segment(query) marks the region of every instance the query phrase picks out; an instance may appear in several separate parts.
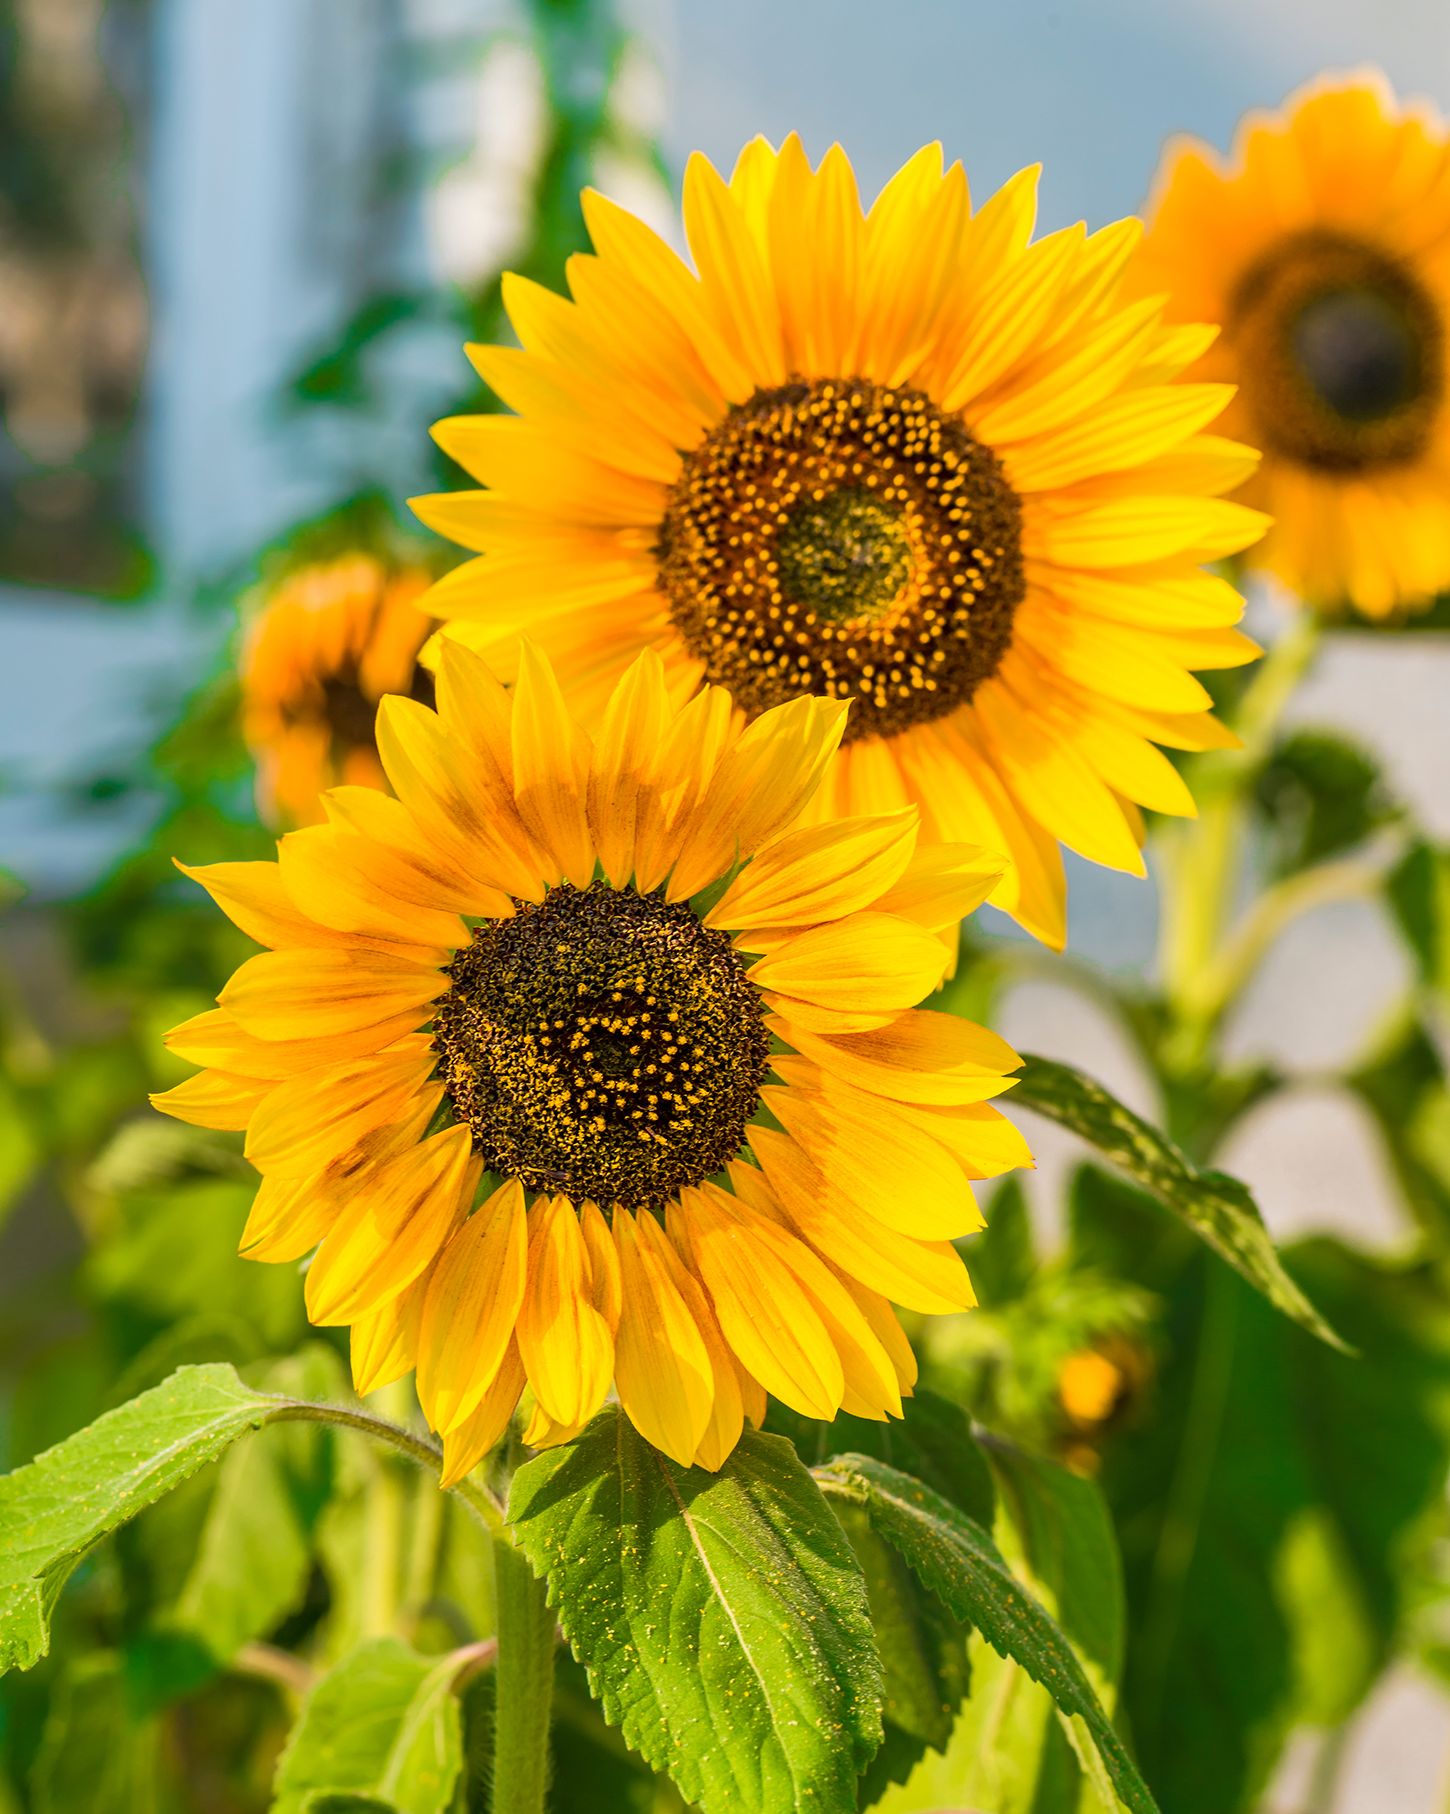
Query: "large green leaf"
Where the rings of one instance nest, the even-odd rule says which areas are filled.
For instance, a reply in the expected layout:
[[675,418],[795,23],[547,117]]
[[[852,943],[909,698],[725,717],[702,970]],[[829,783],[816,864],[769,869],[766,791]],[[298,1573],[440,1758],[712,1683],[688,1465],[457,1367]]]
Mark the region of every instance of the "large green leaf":
[[989,1533],[925,1485],[870,1457],[845,1455],[815,1471],[825,1490],[865,1509],[878,1532],[897,1547],[914,1570],[958,1617],[970,1621],[999,1654],[1011,1658],[1050,1691],[1059,1710],[1086,1729],[1119,1799],[1135,1814],[1156,1814],[1156,1804],[1123,1745],[1074,1650],[1061,1629],[1009,1568]]
[[228,1364],[183,1368],[168,1381],[112,1412],[0,1481],[0,1669],[31,1666],[48,1648],[49,1613],[72,1567],[90,1546],[222,1454],[244,1433],[261,1426],[278,1402],[247,1387]]
[[[1105,1707],[1111,1708],[1123,1643],[1124,1615],[1121,1571],[1110,1519],[1098,1488],[1050,1461],[994,1442],[988,1446],[999,1488],[995,1538],[1014,1571],[1034,1590],[1070,1639]],[[990,1808],[994,1814],[1039,1814],[1078,1807],[1080,1773],[1050,1693],[1013,1660],[1000,1656],[978,1635],[971,1646],[972,1691],[941,1754],[925,1756],[906,1782],[880,1800],[881,1814],[936,1814],[944,1808]],[[1110,1793],[1092,1806],[1113,1809],[1117,1799]]]
[[459,1667],[455,1659],[424,1658],[397,1639],[383,1638],[363,1644],[343,1658],[311,1691],[278,1766],[272,1814],[321,1814],[321,1809],[384,1808],[400,1814],[439,1814],[449,1806],[462,1761],[459,1709],[453,1690]]
[[[903,1780],[926,1748],[940,1748],[951,1735],[954,1714],[967,1691],[966,1629],[917,1580],[898,1555],[874,1534],[865,1515],[844,1507],[838,1513],[864,1572],[885,1682],[885,1741],[862,1782],[862,1800],[868,1805],[886,1784]],[[930,1390],[920,1390],[904,1402],[902,1419],[879,1422],[843,1414],[828,1424],[807,1418],[772,1401],[766,1427],[789,1438],[809,1466],[843,1453],[867,1453],[923,1480],[980,1523],[990,1525],[995,1510],[992,1474],[974,1435],[971,1419],[961,1407]]]
[[990,1526],[994,1513],[993,1475],[975,1437],[971,1418],[961,1406],[923,1387],[903,1402],[903,1418],[877,1422],[843,1413],[829,1423],[805,1417],[771,1401],[766,1427],[790,1438],[807,1466],[815,1466],[840,1453],[868,1454],[922,1480],[978,1522]]
[[1242,1182],[1222,1172],[1198,1170],[1172,1141],[1120,1102],[1100,1084],[1071,1067],[1050,1059],[1026,1056],[1013,1100],[1059,1123],[1090,1143],[1174,1213],[1201,1239],[1279,1309],[1334,1347],[1345,1345],[1283,1267],[1250,1191]]
[[825,1814],[856,1808],[856,1777],[881,1743],[882,1679],[861,1571],[836,1520],[788,1441],[749,1431],[718,1474],[678,1467],[654,1449],[613,1408],[600,1414],[576,1442],[537,1457],[517,1472],[508,1510],[521,1548],[547,1584],[562,1627],[608,1719],[656,1770],[669,1773],[685,1798],[709,1814],[791,1814],[804,1804]]

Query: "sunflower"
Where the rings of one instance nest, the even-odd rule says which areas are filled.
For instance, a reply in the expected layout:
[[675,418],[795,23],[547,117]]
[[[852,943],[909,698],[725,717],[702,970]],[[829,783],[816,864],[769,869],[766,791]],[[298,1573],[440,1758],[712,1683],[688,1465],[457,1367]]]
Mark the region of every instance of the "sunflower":
[[1450,393],[1445,362],[1450,309],[1450,144],[1443,124],[1427,106],[1400,109],[1383,78],[1371,72],[1319,81],[1291,96],[1280,115],[1249,115],[1227,163],[1196,141],[1172,145],[1164,161],[1134,279],[1145,291],[1170,293],[1170,317],[1221,320],[1224,334],[1199,367],[1202,376],[1239,385],[1229,425],[1265,449],[1264,467],[1245,496],[1273,514],[1274,527],[1254,557],[1310,604],[1333,609],[1347,603],[1375,619],[1414,608],[1450,585]]
[[1258,456],[1203,431],[1226,405],[1226,386],[1176,382],[1212,331],[1163,326],[1159,305],[1117,295],[1140,225],[1125,221],[1090,236],[1079,225],[1032,243],[1037,171],[1024,171],[973,213],[963,172],[930,146],[907,163],[863,216],[848,158],[835,146],[813,171],[794,136],[777,152],[759,139],[746,148],[728,184],[697,154],[685,174],[684,220],[694,271],[635,217],[593,192],[582,200],[595,251],[568,261],[569,302],[517,276],[505,279],[505,300],[522,347],[471,347],[475,367],[517,415],[453,417],[434,429],[440,445],[488,489],[416,499],[421,520],[480,555],[434,586],[425,605],[509,676],[521,634],[545,646],[586,713],[641,646],[662,654],[676,698],[705,682],[723,686],[747,717],[811,693],[853,702],[840,756],[815,806],[821,816],[921,809],[925,836],[1005,851],[1012,861],[991,898],[1047,943],[1064,942],[1066,893],[1059,843],[1104,864],[1142,874],[1142,807],[1189,815],[1194,803],[1158,744],[1194,750],[1224,742],[1194,669],[1240,664],[1257,651],[1233,629],[1243,601],[1200,563],[1240,550],[1262,532],[1260,515],[1216,495],[1242,482]]
[[807,696],[764,710],[749,727],[716,686],[674,705],[659,656],[643,651],[608,700],[593,740],[572,720],[547,659],[525,646],[511,690],[468,648],[447,641],[439,653],[437,711],[394,695],[378,711],[378,748],[395,795],[345,785],[323,796],[327,822],[281,838],[277,860],[187,870],[265,951],[242,964],[209,1010],[169,1034],[171,1049],[205,1069],[155,1100],[164,1111],[207,1127],[246,1130],[246,1154],[263,1177],[241,1243],[251,1257],[286,1262],[313,1251],[305,1297],[314,1323],[350,1325],[355,1383],[364,1393],[415,1368],[420,1401],[456,1479],[494,1443],[529,1384],[533,1444],[566,1440],[614,1387],[643,1436],[677,1460],[717,1468],[771,1393],[807,1415],[897,1416],[916,1370],[891,1302],[928,1314],[969,1308],[974,1294],[952,1240],[981,1226],[969,1182],[1031,1161],[1019,1134],[991,1105],[1019,1060],[995,1035],[951,1015],[914,1008],[945,967],[941,937],[998,882],[1002,862],[966,845],[919,845],[915,808],[825,824],[798,822],[837,749],[847,708]]
[[270,824],[307,825],[321,818],[320,794],[338,782],[382,787],[384,782],[374,740],[374,716],[380,697],[395,692],[431,697],[431,675],[417,663],[418,652],[432,625],[417,606],[431,579],[421,566],[395,566],[363,552],[298,567],[267,592],[248,630],[241,663],[242,733],[256,763],[258,807]]

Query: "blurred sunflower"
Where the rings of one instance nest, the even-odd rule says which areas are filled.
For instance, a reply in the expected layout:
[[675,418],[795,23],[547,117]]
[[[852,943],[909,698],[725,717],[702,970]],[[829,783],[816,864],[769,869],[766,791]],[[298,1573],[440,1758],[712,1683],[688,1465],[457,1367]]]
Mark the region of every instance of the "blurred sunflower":
[[1450,143],[1443,124],[1428,106],[1400,108],[1382,77],[1370,72],[1320,80],[1290,97],[1280,114],[1248,116],[1226,163],[1197,141],[1171,146],[1159,174],[1150,227],[1133,277],[1145,291],[1170,293],[1170,317],[1221,320],[1224,334],[1198,368],[1205,378],[1227,379],[1241,387],[1226,425],[1265,448],[1264,468],[1244,496],[1273,514],[1274,526],[1253,557],[1308,602],[1333,608],[1347,601],[1367,616],[1382,617],[1419,606],[1450,585],[1450,396],[1446,380],[1446,338],[1450,315]]
[[593,741],[570,718],[548,661],[526,648],[507,691],[476,654],[450,641],[440,651],[437,712],[395,695],[378,712],[378,747],[395,796],[352,786],[325,795],[326,823],[281,838],[276,863],[222,864],[190,872],[266,951],[243,964],[210,1010],[170,1034],[171,1049],[207,1069],[155,1100],[164,1111],[205,1126],[247,1130],[246,1152],[263,1178],[241,1245],[253,1257],[289,1261],[313,1250],[305,1297],[314,1322],[350,1325],[356,1383],[365,1392],[416,1367],[419,1396],[455,1479],[498,1439],[527,1381],[536,1400],[528,1441],[563,1441],[595,1411],[612,1383],[638,1430],[677,1461],[717,1468],[770,1393],[810,1416],[898,1414],[916,1368],[888,1299],[919,1312],[953,1312],[975,1301],[953,1239],[981,1225],[969,1182],[1031,1161],[1020,1136],[987,1100],[1008,1088],[1017,1057],[993,1034],[946,1014],[913,1009],[944,969],[940,931],[977,906],[1002,869],[973,846],[919,846],[915,809],[816,826],[796,824],[837,750],[845,707],[808,696],[765,710],[747,729],[719,687],[675,708],[657,655],[641,654],[609,698]]
[[1158,303],[1125,304],[1117,294],[1139,223],[1057,232],[1033,244],[1037,171],[1024,171],[974,213],[960,164],[944,171],[936,145],[913,157],[863,215],[849,161],[836,146],[813,171],[794,136],[778,152],[759,139],[746,148],[728,185],[698,154],[685,174],[684,221],[694,272],[639,220],[593,192],[583,198],[595,252],[568,261],[571,303],[517,276],[505,280],[505,301],[523,347],[471,347],[478,372],[518,414],[451,418],[435,428],[438,443],[488,489],[416,499],[423,521],[480,555],[434,586],[426,606],[509,674],[521,633],[540,641],[587,712],[639,647],[659,650],[677,698],[704,681],[724,686],[747,717],[810,693],[853,702],[840,759],[815,803],[818,814],[887,813],[916,802],[928,836],[1003,850],[1012,860],[991,898],[1049,944],[1065,938],[1065,886],[1058,841],[1106,865],[1141,873],[1142,807],[1188,815],[1193,800],[1156,743],[1197,750],[1226,740],[1191,669],[1241,664],[1257,650],[1233,629],[1243,603],[1230,585],[1199,567],[1256,539],[1264,519],[1216,495],[1241,483],[1258,456],[1202,431],[1225,407],[1226,386],[1175,382],[1213,331],[1162,326]]
[[256,763],[258,808],[271,824],[308,825],[322,818],[320,793],[337,783],[385,786],[374,739],[376,704],[388,692],[431,698],[432,677],[416,658],[432,625],[416,606],[431,580],[421,567],[392,565],[362,551],[296,568],[265,594],[248,628],[241,664],[242,733]]

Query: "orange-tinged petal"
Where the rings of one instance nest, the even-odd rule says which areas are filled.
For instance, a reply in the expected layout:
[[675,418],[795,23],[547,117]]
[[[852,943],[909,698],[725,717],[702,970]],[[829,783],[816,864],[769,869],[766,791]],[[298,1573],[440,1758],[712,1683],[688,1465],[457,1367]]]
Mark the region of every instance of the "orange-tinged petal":
[[445,1435],[465,1420],[477,1407],[495,1377],[515,1332],[527,1280],[528,1237],[523,1190],[515,1179],[499,1187],[453,1235],[439,1257],[429,1285],[419,1337],[417,1377],[419,1400],[431,1426]]
[[681,830],[679,850],[666,898],[681,901],[727,872],[741,857],[751,855],[790,826],[817,789],[843,732],[847,707],[839,701],[804,696],[761,714],[723,755],[700,800]]
[[973,1103],[1001,1093],[1013,1080],[1009,1074],[1020,1066],[1020,1057],[997,1035],[956,1015],[916,1008],[878,1029],[820,1036],[788,1022],[767,1022],[773,1032],[828,1071],[868,1092],[897,1101],[941,1105]]
[[609,1325],[591,1301],[591,1257],[574,1206],[564,1197],[538,1200],[529,1214],[528,1276],[517,1322],[518,1345],[530,1384],[547,1417],[562,1425],[581,1426],[601,1404],[609,1386],[613,1368],[613,1343]]
[[525,1383],[525,1376],[516,1343],[511,1342],[492,1381],[474,1409],[464,1420],[443,1434],[444,1460],[439,1483],[444,1490],[455,1484],[473,1469],[501,1438],[512,1417]]
[[704,1339],[680,1285],[681,1269],[666,1241],[649,1233],[658,1226],[648,1213],[637,1220],[630,1212],[617,1208],[612,1225],[619,1262],[622,1300],[616,1343],[615,1379],[622,1407],[639,1434],[682,1466],[691,1465],[711,1422],[714,1393],[714,1369]]
[[200,884],[240,930],[260,944],[277,950],[297,946],[324,946],[351,943],[343,934],[313,922],[295,904],[287,892],[277,863],[264,861],[219,863],[192,868],[176,860],[175,867],[188,878]]
[[594,877],[595,855],[586,809],[591,755],[589,740],[571,717],[550,664],[530,644],[524,644],[514,698],[512,732],[515,796],[524,825],[541,849],[550,855],[562,876],[581,889]]
[[635,873],[636,831],[642,821],[647,833],[654,817],[662,812],[660,756],[672,715],[661,660],[651,649],[639,655],[612,694],[593,746],[587,794],[589,829],[603,872],[615,888],[623,887]]
[[914,807],[888,815],[843,820],[796,829],[780,836],[754,857],[704,919],[707,925],[725,927],[807,926],[841,918],[872,904],[903,875],[915,849],[919,814]]
[[276,1086],[252,1120],[245,1148],[247,1158],[262,1172],[296,1176],[332,1165],[349,1172],[386,1151],[401,1128],[419,1137],[442,1098],[442,1083],[427,1087],[437,1060],[428,1035],[412,1035],[385,1052],[324,1070],[305,1073]]
[[243,963],[217,998],[243,1028],[260,1038],[286,1040],[307,1036],[357,1040],[354,1050],[367,1051],[378,1030],[413,1010],[415,1026],[430,1018],[429,1005],[447,986],[438,964],[420,958],[402,959],[363,950],[289,949],[262,953]]
[[923,927],[892,915],[871,912],[855,914],[843,921],[806,930],[786,940],[750,968],[748,976],[796,1024],[816,1031],[847,1032],[881,1026],[928,994],[940,980],[943,960],[941,944]]
[[204,1070],[166,1091],[152,1093],[149,1098],[152,1106],[164,1113],[193,1125],[220,1131],[239,1131],[245,1129],[255,1111],[277,1087],[273,1081],[233,1075],[217,1070]]
[[294,1262],[312,1251],[329,1232],[340,1214],[341,1202],[321,1175],[299,1178],[262,1178],[239,1242],[239,1253],[249,1259],[271,1263]]
[[752,1128],[749,1143],[775,1195],[796,1231],[819,1253],[849,1275],[908,1308],[935,1315],[973,1307],[976,1299],[960,1257],[949,1243],[920,1241],[893,1234],[841,1201],[822,1172],[792,1139],[769,1128]]
[[353,1322],[350,1331],[350,1364],[354,1391],[364,1397],[411,1372],[416,1362],[423,1306],[430,1274],[424,1273],[402,1292]]
[[874,910],[912,920],[934,932],[955,926],[988,899],[1010,866],[1006,857],[970,844],[932,843],[918,847],[900,877],[872,903]]
[[791,1238],[769,1224],[730,1213],[715,1194],[687,1189],[669,1210],[669,1227],[707,1291],[726,1340],[745,1368],[774,1396],[805,1415],[829,1420],[839,1410],[844,1384],[840,1360],[825,1327],[779,1249]]
[[762,1102],[834,1186],[835,1194],[887,1228],[914,1239],[954,1240],[984,1225],[969,1183],[949,1151],[882,1099],[854,1091],[838,1082],[829,1091],[805,1087],[821,1078],[807,1061],[782,1057],[776,1067],[793,1087],[783,1089],[768,1085],[761,1093]]
[[349,1323],[403,1290],[429,1266],[466,1214],[480,1175],[467,1128],[459,1125],[442,1132],[354,1180],[336,1221],[307,1273],[306,1296],[309,1318],[318,1325]]

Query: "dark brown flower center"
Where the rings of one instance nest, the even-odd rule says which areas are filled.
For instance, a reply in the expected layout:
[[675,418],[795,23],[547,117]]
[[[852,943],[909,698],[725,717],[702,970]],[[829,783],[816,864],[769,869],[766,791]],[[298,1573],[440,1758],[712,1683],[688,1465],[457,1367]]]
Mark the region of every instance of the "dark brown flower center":
[[888,736],[954,711],[996,670],[1010,642],[1013,615],[1024,591],[1020,506],[994,454],[920,392],[847,378],[790,382],[737,405],[689,456],[670,497],[659,544],[660,576],[679,633],[712,682],[726,686],[751,714],[807,692],[855,701],[845,737]]
[[584,889],[559,886],[540,905],[518,902],[515,918],[481,925],[449,969],[451,987],[436,1009],[435,1042],[452,1109],[471,1129],[486,1168],[535,1189],[634,1208],[659,1204],[721,1169],[741,1148],[769,1062],[763,1003],[725,935],[703,926],[689,907],[596,882]]
[[1424,450],[1444,391],[1443,336],[1438,309],[1414,276],[1397,261],[1373,246],[1334,233],[1315,231],[1296,235],[1264,257],[1237,287],[1228,328],[1240,357],[1244,396],[1268,449],[1326,471],[1348,473],[1414,459]]

